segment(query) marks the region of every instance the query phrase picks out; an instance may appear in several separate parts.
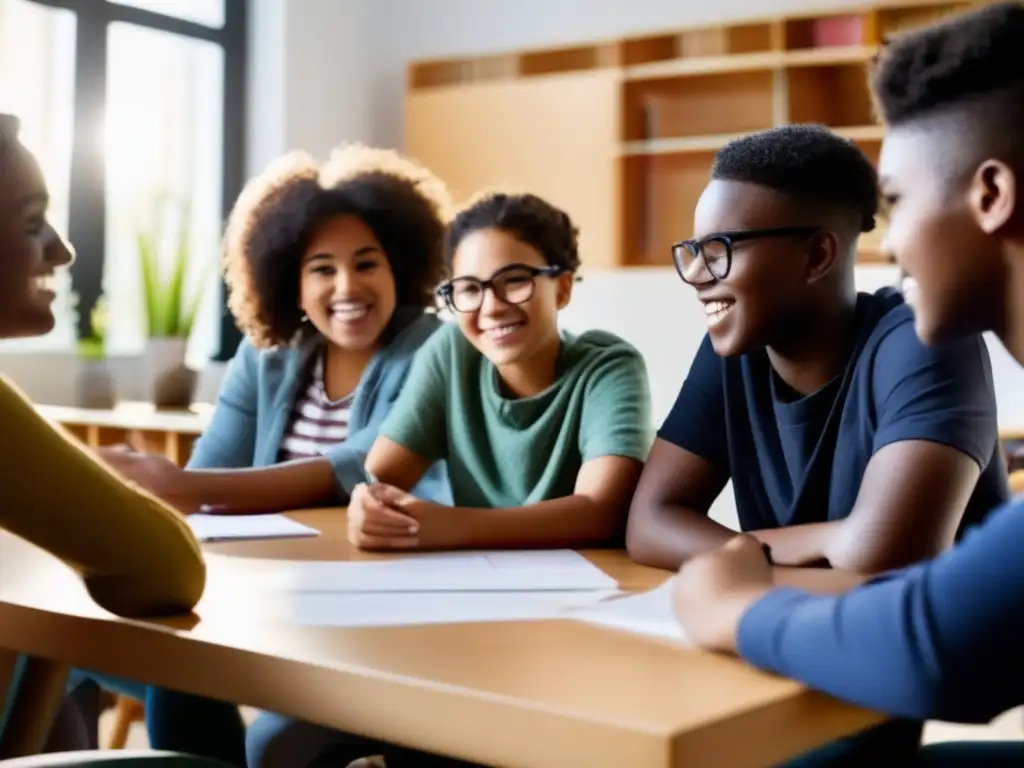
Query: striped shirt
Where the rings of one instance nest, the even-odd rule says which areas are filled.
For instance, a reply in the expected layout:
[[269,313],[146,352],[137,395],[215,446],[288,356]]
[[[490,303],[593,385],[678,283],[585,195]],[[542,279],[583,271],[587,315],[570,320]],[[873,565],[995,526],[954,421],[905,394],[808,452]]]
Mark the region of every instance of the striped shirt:
[[317,457],[327,448],[345,441],[348,435],[349,414],[354,397],[354,392],[336,401],[330,401],[325,392],[323,358],[321,354],[311,372],[307,387],[297,398],[291,414],[290,423],[284,434],[279,455],[280,461]]

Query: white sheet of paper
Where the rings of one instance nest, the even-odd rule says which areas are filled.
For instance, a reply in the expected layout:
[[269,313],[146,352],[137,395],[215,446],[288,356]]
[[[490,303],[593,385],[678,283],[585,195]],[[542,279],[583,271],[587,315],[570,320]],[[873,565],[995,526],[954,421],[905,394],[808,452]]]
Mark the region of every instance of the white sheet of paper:
[[569,610],[594,603],[617,593],[601,591],[546,591],[542,592],[422,592],[408,593],[302,592],[289,595],[287,602],[291,620],[303,626],[334,627],[374,627],[481,622],[538,620],[562,618]]
[[261,561],[260,573],[265,587],[292,592],[373,592],[507,592],[616,590],[617,582],[572,549],[516,552],[478,552],[407,556],[398,559],[370,561]]
[[671,602],[672,578],[653,590],[637,594],[614,598],[596,605],[587,606],[570,613],[568,618],[631,632],[660,638],[683,644],[689,644],[685,634],[675,617]]
[[186,519],[199,541],[211,542],[218,541],[306,537],[319,536],[319,531],[280,514],[244,515],[219,515],[199,513],[191,515]]

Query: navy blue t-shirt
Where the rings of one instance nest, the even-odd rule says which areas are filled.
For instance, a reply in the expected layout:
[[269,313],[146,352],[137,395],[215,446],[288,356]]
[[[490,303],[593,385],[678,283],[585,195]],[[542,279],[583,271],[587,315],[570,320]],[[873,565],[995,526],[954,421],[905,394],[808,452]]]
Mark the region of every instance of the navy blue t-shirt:
[[998,437],[997,416],[990,358],[982,337],[974,337],[935,347],[926,347],[916,336],[912,312],[896,289],[886,288],[874,294],[859,294],[856,309],[857,337],[845,370],[821,389],[802,398],[790,390],[773,371],[766,349],[731,358],[719,357],[705,336],[675,403],[657,436],[704,458],[732,480],[740,525],[744,531],[843,519],[852,512],[869,459],[883,446],[905,440],[923,440],[952,446],[974,459],[983,471],[963,517],[960,532],[979,521],[1011,496]]

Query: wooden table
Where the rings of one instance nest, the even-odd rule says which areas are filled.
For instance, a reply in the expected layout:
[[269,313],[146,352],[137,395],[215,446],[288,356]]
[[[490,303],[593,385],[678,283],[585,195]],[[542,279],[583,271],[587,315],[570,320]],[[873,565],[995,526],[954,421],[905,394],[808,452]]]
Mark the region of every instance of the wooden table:
[[[211,545],[208,589],[194,616],[155,624],[114,619],[92,603],[77,578],[58,561],[7,534],[0,534],[0,647],[99,671],[260,707],[392,742],[499,766],[652,766],[766,766],[879,721],[880,717],[754,670],[733,659],[674,647],[657,641],[570,621],[543,621],[348,629],[299,627],[290,620],[286,596],[255,591],[260,558],[339,559],[376,557],[351,550],[345,541],[343,511],[324,510],[293,515],[324,532],[320,538]],[[598,551],[587,556],[628,589],[656,586],[666,574],[631,564],[622,552]]]

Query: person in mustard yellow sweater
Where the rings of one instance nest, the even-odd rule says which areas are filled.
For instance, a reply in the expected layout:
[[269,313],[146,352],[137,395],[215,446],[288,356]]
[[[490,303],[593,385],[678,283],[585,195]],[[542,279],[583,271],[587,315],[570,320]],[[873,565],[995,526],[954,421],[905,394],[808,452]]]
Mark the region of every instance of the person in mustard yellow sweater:
[[[128,484],[71,437],[39,416],[31,402],[10,380],[0,374],[0,466],[6,468],[0,479],[4,497],[0,503],[0,527],[55,555],[80,574],[90,595],[99,605],[117,616],[144,618],[188,613],[198,602],[205,588],[206,569],[199,545],[180,514],[150,494]],[[37,161],[18,139],[20,123],[14,116],[0,115],[0,338],[40,336],[54,328],[52,277],[73,261],[73,251],[47,222],[48,190]],[[64,702],[46,751],[62,750],[79,746],[73,725],[75,700],[71,696]],[[0,690],[0,729],[7,692]],[[56,474],[62,479],[58,484],[47,480]]]
[[[0,503],[0,527],[56,555],[80,574],[90,595],[102,607],[119,616],[141,618],[187,613],[198,603],[205,587],[206,571],[201,549],[182,516],[157,498],[125,482],[72,437],[42,419],[26,396],[8,379],[0,375],[0,466],[7,468],[0,477],[4,500]],[[74,253],[47,221],[48,191],[37,161],[18,139],[19,121],[14,116],[0,115],[0,338],[44,335],[54,328],[52,279],[56,270],[69,266]]]

